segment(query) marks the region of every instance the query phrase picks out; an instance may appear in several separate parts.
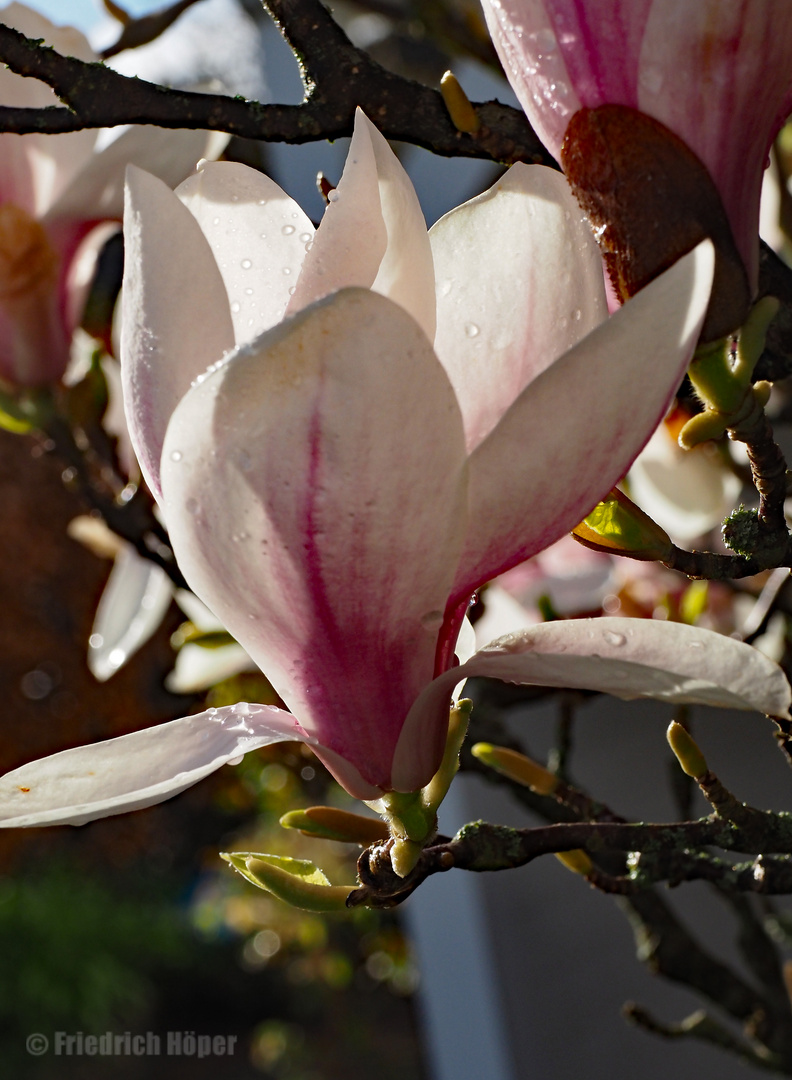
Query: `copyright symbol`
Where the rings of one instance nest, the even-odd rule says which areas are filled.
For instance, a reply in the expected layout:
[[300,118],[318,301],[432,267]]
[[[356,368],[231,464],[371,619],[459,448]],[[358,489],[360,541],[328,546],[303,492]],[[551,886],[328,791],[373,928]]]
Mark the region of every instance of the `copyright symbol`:
[[44,1035],[39,1033],[35,1033],[28,1036],[26,1040],[26,1048],[28,1053],[34,1056],[41,1056],[47,1052],[49,1045],[49,1039]]

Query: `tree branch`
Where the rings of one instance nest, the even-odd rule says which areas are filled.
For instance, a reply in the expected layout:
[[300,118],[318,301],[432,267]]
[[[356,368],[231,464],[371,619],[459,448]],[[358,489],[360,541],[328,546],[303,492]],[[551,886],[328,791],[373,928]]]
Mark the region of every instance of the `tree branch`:
[[300,105],[263,104],[223,95],[173,90],[140,79],[125,77],[99,63],[88,63],[63,55],[7,26],[0,25],[0,61],[21,76],[37,78],[51,87],[66,107],[30,108],[0,107],[0,132],[56,134],[84,129],[146,123],[162,127],[216,130],[246,138],[289,143],[301,143],[352,135],[355,109],[360,106],[387,138],[412,143],[441,155],[489,159],[506,164],[521,161],[558,167],[538,139],[522,112],[495,101],[475,105],[482,125],[474,135],[456,130],[439,92],[387,71],[354,46],[317,0],[272,0],[268,6],[298,57],[306,83],[306,101]]

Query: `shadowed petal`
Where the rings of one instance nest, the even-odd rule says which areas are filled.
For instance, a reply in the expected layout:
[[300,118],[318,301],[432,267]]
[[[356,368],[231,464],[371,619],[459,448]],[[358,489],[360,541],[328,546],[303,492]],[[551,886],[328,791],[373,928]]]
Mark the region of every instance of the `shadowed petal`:
[[[420,328],[400,307],[367,290],[345,290],[296,315],[235,354],[190,390],[175,412],[167,433],[163,462],[163,489],[170,534],[180,565],[192,588],[255,660],[308,732],[359,770],[369,785],[389,787],[391,754],[405,714],[421,687],[432,678],[435,646],[465,524],[465,460],[461,419],[451,385]],[[442,751],[444,731],[426,730],[418,752],[429,779]]]
[[531,380],[608,316],[600,254],[588,223],[561,174],[543,167],[516,164],[488,191],[446,215],[430,231],[437,284],[437,332],[434,347],[454,386],[464,416],[468,451],[479,444]]
[[161,180],[130,166],[127,182],[127,208],[125,214],[125,271],[122,298],[122,375],[125,407],[132,441],[145,478],[156,495],[160,495],[160,460],[165,430],[171,413],[194,379],[233,347],[234,335],[226,289],[210,248],[195,218]]
[[484,442],[470,456],[470,530],[449,606],[469,596],[479,585],[553,543],[580,521],[623,475],[663,415],[692,354],[708,302],[713,268],[713,247],[707,240],[658,278],[531,383]]
[[231,706],[214,709],[120,737],[68,750],[27,764],[0,778],[0,827],[24,827],[59,824],[82,824],[88,821],[150,806],[172,797],[247,752],[277,742],[303,739],[294,717],[276,707],[241,703]]

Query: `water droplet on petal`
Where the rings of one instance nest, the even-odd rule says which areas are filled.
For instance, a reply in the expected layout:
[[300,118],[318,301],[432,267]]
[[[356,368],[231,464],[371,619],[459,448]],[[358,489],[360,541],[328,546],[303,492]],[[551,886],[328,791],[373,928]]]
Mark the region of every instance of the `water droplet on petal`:
[[299,237],[300,241],[305,244],[309,243],[312,239],[312,235],[309,233],[302,233]]
[[626,643],[626,638],[624,634],[618,633],[607,629],[604,633],[604,639],[610,646],[619,647]]
[[284,225],[281,231],[283,235],[287,236],[293,234],[295,231],[295,227],[291,225]]
[[339,193],[335,190],[330,191],[327,197],[328,198],[328,202],[333,203],[337,202],[339,198]]
[[240,303],[236,301],[231,303],[230,308],[232,313],[239,313],[241,309]]
[[291,268],[287,267],[284,267],[282,271],[284,275],[290,275],[292,271],[291,272]]
[[241,261],[241,267],[246,270],[252,268],[252,261],[246,258]]
[[468,338],[473,338],[477,337],[480,332],[480,327],[476,324],[472,322],[465,324],[464,331]]
[[177,450],[173,450],[170,455],[171,460],[175,462],[181,461],[183,456],[181,451]]
[[237,755],[232,758],[229,758],[227,762],[228,765],[234,766],[238,765],[243,761],[244,755]]

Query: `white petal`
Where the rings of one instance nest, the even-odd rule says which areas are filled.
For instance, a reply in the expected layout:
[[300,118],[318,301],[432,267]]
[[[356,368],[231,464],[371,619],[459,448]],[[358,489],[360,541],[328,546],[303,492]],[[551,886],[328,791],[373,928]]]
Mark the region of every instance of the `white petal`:
[[493,641],[465,665],[434,680],[445,683],[445,694],[459,677],[489,676],[513,683],[596,690],[627,700],[643,698],[757,711],[788,719],[792,692],[782,669],[756,649],[730,637],[686,624],[647,619],[605,617],[544,623]]
[[215,709],[102,742],[68,750],[24,765],[0,778],[0,827],[25,827],[60,824],[80,825],[92,820],[150,806],[172,797],[247,752],[273,743],[302,738],[291,715],[271,706],[241,703],[234,706]]
[[525,389],[491,433],[473,452],[470,459],[471,515],[467,541],[451,600],[458,603],[486,581],[553,543],[577,524],[623,475],[662,417],[691,357],[708,302],[713,268],[713,247],[707,240],[654,281],[547,369]]
[[314,227],[300,207],[276,184],[258,171],[238,163],[223,162],[207,164],[177,188],[176,193],[198,221],[215,257],[227,290],[237,345],[250,341],[282,319],[299,275],[306,252],[314,237]]
[[661,424],[632,466],[627,478],[629,492],[634,501],[676,541],[685,545],[720,525],[724,517],[733,510],[738,501],[742,485],[711,444],[707,444],[688,451],[682,450],[665,424]]
[[169,606],[173,589],[168,577],[162,568],[140,556],[130,545],[124,545],[119,552],[99,603],[92,631],[88,656],[88,667],[98,682],[107,680],[128,661],[158,628]]
[[235,643],[216,647],[206,648],[197,643],[188,642],[179,649],[176,658],[174,668],[165,679],[165,687],[169,692],[179,694],[190,694],[206,690],[214,686],[219,682],[245,671],[258,671],[257,667],[242,647]]
[[563,175],[544,167],[516,164],[489,190],[443,217],[430,231],[437,283],[437,330],[434,347],[454,386],[464,418],[468,450],[479,444],[525,387],[565,351],[572,347],[607,317],[601,257],[589,224],[583,216]]
[[434,275],[431,250],[424,218],[412,183],[385,139],[358,108],[353,136],[343,174],[318,229],[288,310],[289,315],[332,292],[348,286],[371,288],[399,304],[413,316],[431,341],[435,331]]
[[162,181],[131,166],[127,175],[127,204],[124,229],[126,258],[122,299],[122,371],[125,406],[130,434],[144,475],[155,494],[160,493],[159,474],[164,433],[173,410],[194,379],[234,346],[234,333],[225,287],[210,248],[196,220]]
[[198,161],[212,153],[222,152],[222,146],[217,147],[215,133],[198,130],[173,130],[143,125],[132,125],[91,155],[48,211],[47,220],[65,217],[81,219],[106,218],[120,219],[123,213],[125,169],[130,162],[160,178],[170,187],[177,185],[194,170]]

